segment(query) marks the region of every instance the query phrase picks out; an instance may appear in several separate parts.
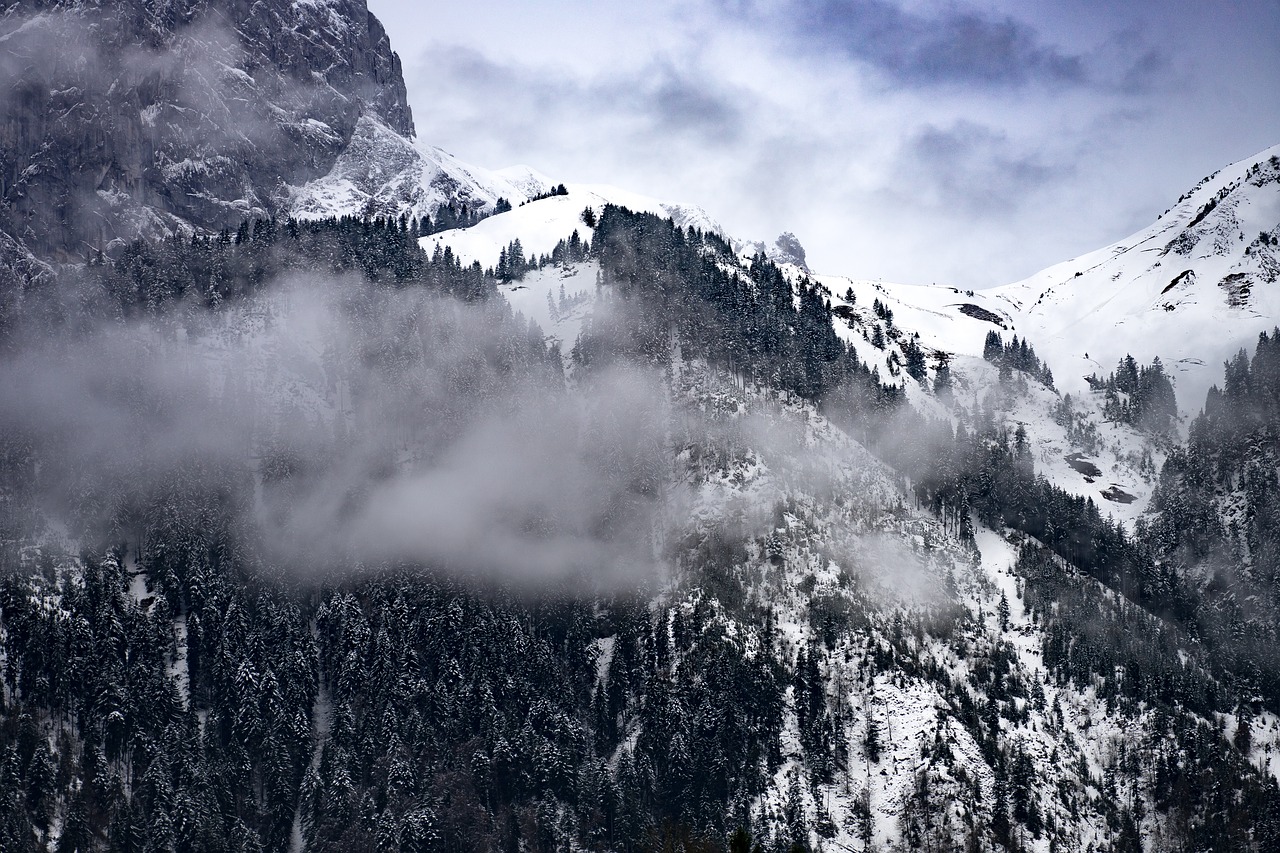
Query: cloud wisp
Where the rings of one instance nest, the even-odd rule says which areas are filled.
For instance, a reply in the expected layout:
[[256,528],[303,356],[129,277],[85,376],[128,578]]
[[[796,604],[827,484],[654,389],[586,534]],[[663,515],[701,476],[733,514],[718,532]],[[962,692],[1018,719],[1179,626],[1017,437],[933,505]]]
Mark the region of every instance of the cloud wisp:
[[541,337],[499,303],[478,307],[412,290],[398,291],[361,284],[300,280],[209,318],[199,311],[28,342],[0,366],[0,430],[35,441],[41,461],[39,504],[83,542],[131,539],[157,516],[195,529],[229,506],[244,544],[273,563],[315,578],[356,565],[409,564],[489,581],[542,584],[579,578],[605,585],[639,583],[657,571],[652,541],[671,464],[664,453],[665,399],[659,379],[641,370],[618,370],[570,393],[550,359],[543,364]]
[[904,147],[898,185],[911,189],[940,206],[960,210],[975,217],[997,218],[1014,211],[1036,190],[1069,177],[1071,170],[1067,164],[1047,164],[1034,152],[1019,152],[1007,135],[984,125],[961,121],[948,127],[924,126]]
[[739,142],[746,129],[750,94],[719,81],[714,74],[691,65],[678,64],[669,58],[655,58],[636,69],[621,68],[584,78],[565,69],[495,59],[475,49],[455,46],[436,46],[421,61],[435,71],[443,96],[461,103],[505,103],[512,107],[500,115],[477,116],[474,128],[478,135],[487,128],[490,133],[531,135],[534,139],[549,138],[587,113],[614,124],[616,133],[627,135],[657,131],[706,146],[721,147]]

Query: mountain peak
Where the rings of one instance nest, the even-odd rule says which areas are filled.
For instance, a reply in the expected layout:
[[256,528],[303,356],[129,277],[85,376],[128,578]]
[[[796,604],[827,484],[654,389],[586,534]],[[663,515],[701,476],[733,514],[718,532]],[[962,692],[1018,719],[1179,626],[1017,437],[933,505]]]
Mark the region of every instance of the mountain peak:
[[797,237],[792,232],[784,232],[775,241],[773,249],[768,253],[771,260],[780,263],[790,263],[807,270],[806,253],[804,248]]

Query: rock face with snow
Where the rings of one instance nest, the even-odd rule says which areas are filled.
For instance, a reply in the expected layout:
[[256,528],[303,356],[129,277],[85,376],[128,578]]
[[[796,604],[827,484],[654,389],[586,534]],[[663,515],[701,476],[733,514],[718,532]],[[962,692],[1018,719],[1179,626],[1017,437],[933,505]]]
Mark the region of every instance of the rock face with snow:
[[288,208],[288,187],[327,173],[351,142],[364,115],[406,137],[414,133],[400,65],[382,26],[361,0],[256,0],[103,3],[85,0],[46,3],[6,1],[0,4],[0,70],[8,89],[0,106],[0,190],[6,211],[0,226],[38,255],[74,259],[138,235],[164,233],[180,227],[211,229],[237,225],[246,216],[276,214]]
[[785,232],[776,239],[773,251],[768,256],[777,263],[790,263],[804,269],[808,269],[805,250],[796,235],[790,232]]
[[328,173],[293,189],[289,207],[294,214],[306,218],[337,215],[411,217],[433,216],[442,205],[453,205],[458,211],[484,216],[493,213],[500,198],[514,205],[545,194],[553,187],[550,179],[527,167],[514,167],[494,172],[466,165],[443,150],[420,143],[373,116],[366,114],[359,119],[349,142]]

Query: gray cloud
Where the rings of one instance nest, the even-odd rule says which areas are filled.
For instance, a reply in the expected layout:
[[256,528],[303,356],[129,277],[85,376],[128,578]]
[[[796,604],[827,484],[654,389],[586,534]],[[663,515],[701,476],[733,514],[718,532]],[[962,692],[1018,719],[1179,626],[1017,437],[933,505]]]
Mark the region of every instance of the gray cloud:
[[803,48],[819,47],[871,65],[897,82],[913,85],[960,84],[980,86],[1019,86],[1032,82],[1075,85],[1087,82],[1090,74],[1082,57],[1066,53],[1044,43],[1036,29],[1009,16],[996,18],[961,8],[951,8],[933,17],[911,12],[888,0],[789,0],[779,7],[756,10]]
[[636,70],[617,69],[584,79],[548,66],[531,66],[494,60],[476,51],[457,47],[438,47],[423,57],[421,65],[471,96],[483,98],[483,103],[501,103],[507,106],[501,115],[486,111],[486,118],[536,134],[540,133],[538,125],[565,117],[593,114],[597,121],[610,119],[633,125],[638,136],[660,132],[716,146],[730,145],[742,138],[746,121],[743,110],[744,93],[733,91],[715,76],[695,67],[683,67],[666,58],[656,58]]
[[[744,120],[740,109],[728,96],[716,92],[706,79],[696,79],[682,74],[668,63],[651,72],[638,90],[643,94],[637,105],[654,116],[662,127],[677,131],[692,132],[708,141],[722,144],[737,141],[741,136]],[[620,81],[623,86],[630,85],[625,81]]]
[[1187,59],[1182,57],[1175,58],[1178,53],[1163,42],[1162,35],[1147,23],[1124,25],[1110,31],[1101,31],[1093,45],[1081,58],[1089,73],[1089,89],[1099,96],[1117,96],[1122,99],[1136,101],[1157,94],[1168,94],[1171,87],[1186,85]]
[[1037,152],[1021,152],[1005,133],[973,122],[961,121],[947,127],[926,126],[909,139],[901,154],[899,184],[922,189],[940,206],[954,208],[975,216],[1003,216],[1031,200],[1034,193],[1069,176],[1071,172],[1067,166],[1045,164]]

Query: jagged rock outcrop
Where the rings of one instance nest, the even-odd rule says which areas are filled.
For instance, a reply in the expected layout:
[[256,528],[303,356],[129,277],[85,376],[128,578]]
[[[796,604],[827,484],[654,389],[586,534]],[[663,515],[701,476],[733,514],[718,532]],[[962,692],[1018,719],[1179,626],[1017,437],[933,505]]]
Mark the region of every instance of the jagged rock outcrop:
[[798,238],[792,232],[785,232],[776,239],[773,249],[768,252],[770,258],[778,263],[791,263],[807,271],[806,252]]
[[0,227],[40,257],[73,260],[137,236],[186,228],[215,229],[236,224],[246,216],[284,212],[289,202],[289,188],[328,173],[348,145],[362,115],[371,115],[400,135],[414,135],[400,63],[384,30],[362,0],[175,0],[111,2],[104,0],[0,0],[0,77],[7,82],[0,97]]
[[501,198],[514,206],[548,192],[555,184],[551,179],[523,165],[492,171],[468,165],[444,151],[405,137],[372,116],[362,116],[346,148],[327,174],[293,189],[290,211],[299,218],[338,216],[434,217],[442,206],[450,205],[458,212],[466,211],[481,217],[494,213]]

